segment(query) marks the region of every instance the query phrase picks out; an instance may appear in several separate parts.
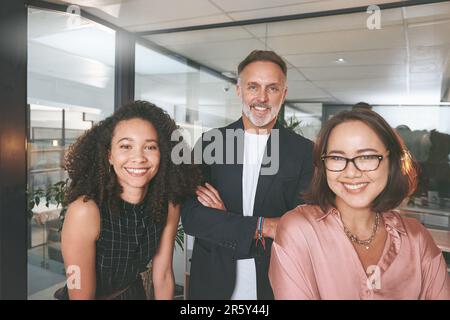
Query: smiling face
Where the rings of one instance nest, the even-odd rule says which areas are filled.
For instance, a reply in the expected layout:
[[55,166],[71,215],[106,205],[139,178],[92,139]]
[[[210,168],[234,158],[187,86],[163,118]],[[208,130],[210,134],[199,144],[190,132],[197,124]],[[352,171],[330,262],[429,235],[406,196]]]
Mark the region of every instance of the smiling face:
[[115,127],[111,143],[111,149],[109,157],[109,162],[113,167],[119,183],[123,189],[123,194],[131,193],[145,195],[149,183],[156,174],[158,170],[160,161],[160,151],[158,141],[158,136],[155,128],[151,123],[142,119],[136,118],[134,119],[120,121]]
[[336,196],[336,205],[339,210],[352,209],[369,209],[374,200],[384,189],[388,181],[389,167],[388,151],[383,143],[374,131],[364,123],[360,121],[349,121],[338,125],[331,131],[328,141],[326,155],[339,157],[352,158],[363,155],[383,155],[382,159],[377,170],[364,172],[357,169],[353,163],[349,162],[344,170],[340,172],[333,172],[326,169],[327,184]]
[[287,92],[286,83],[286,78],[280,67],[276,63],[265,61],[257,61],[249,64],[244,68],[239,76],[237,88],[237,95],[242,99],[243,108],[244,124],[247,124],[250,128],[257,129],[272,129]]

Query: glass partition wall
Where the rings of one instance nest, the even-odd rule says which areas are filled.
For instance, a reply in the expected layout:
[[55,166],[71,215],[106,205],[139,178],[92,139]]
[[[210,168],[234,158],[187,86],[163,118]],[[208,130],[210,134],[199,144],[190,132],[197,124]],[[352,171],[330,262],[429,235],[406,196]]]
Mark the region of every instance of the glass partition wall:
[[[61,203],[57,193],[61,194],[61,185],[68,179],[63,167],[64,152],[82,133],[96,122],[112,113],[114,102],[114,65],[115,31],[83,18],[72,16],[66,13],[30,8],[28,14],[28,155],[29,239],[28,262],[28,299],[51,299],[55,290],[64,284],[65,275],[60,247]],[[51,197],[47,203],[47,194]]]

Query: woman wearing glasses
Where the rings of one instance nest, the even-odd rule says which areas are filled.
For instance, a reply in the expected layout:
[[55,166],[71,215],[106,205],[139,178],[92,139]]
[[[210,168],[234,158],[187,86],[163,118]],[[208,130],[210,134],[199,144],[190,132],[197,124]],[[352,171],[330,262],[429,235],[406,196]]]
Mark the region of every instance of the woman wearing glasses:
[[315,172],[307,197],[309,204],[300,206],[284,215],[279,222],[272,252],[269,275],[276,299],[450,299],[450,281],[442,254],[425,228],[415,219],[402,216],[393,210],[415,190],[417,173],[415,164],[403,142],[383,118],[373,111],[363,109],[341,112],[327,122],[320,131],[314,151]]

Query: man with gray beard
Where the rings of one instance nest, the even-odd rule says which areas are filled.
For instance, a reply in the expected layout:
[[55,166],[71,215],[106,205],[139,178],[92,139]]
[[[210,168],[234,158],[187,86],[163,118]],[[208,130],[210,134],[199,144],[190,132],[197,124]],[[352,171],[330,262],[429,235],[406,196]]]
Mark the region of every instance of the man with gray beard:
[[278,125],[277,120],[278,114],[287,94],[287,67],[282,58],[272,51],[254,50],[238,65],[238,74],[237,93],[242,101],[242,117],[228,126],[206,132],[197,143],[194,149],[195,162],[201,164],[206,183],[197,189],[197,197],[189,200],[183,205],[181,215],[185,232],[195,237],[191,265],[189,287],[189,299],[224,299],[241,300],[274,299],[268,278],[268,272],[272,242],[275,236],[278,219],[285,213],[302,203],[301,194],[308,187],[312,174],[312,142]]

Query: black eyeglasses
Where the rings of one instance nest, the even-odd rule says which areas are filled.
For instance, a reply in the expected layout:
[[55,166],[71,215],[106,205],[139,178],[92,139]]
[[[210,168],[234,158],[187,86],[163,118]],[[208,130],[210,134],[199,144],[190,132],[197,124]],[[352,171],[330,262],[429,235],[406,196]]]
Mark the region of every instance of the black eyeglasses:
[[348,164],[348,162],[352,162],[357,169],[364,172],[377,170],[380,164],[383,159],[383,155],[363,155],[352,158],[347,158],[339,156],[332,155],[330,156],[322,156],[321,159],[324,163],[327,170],[335,172],[339,172],[345,170]]

